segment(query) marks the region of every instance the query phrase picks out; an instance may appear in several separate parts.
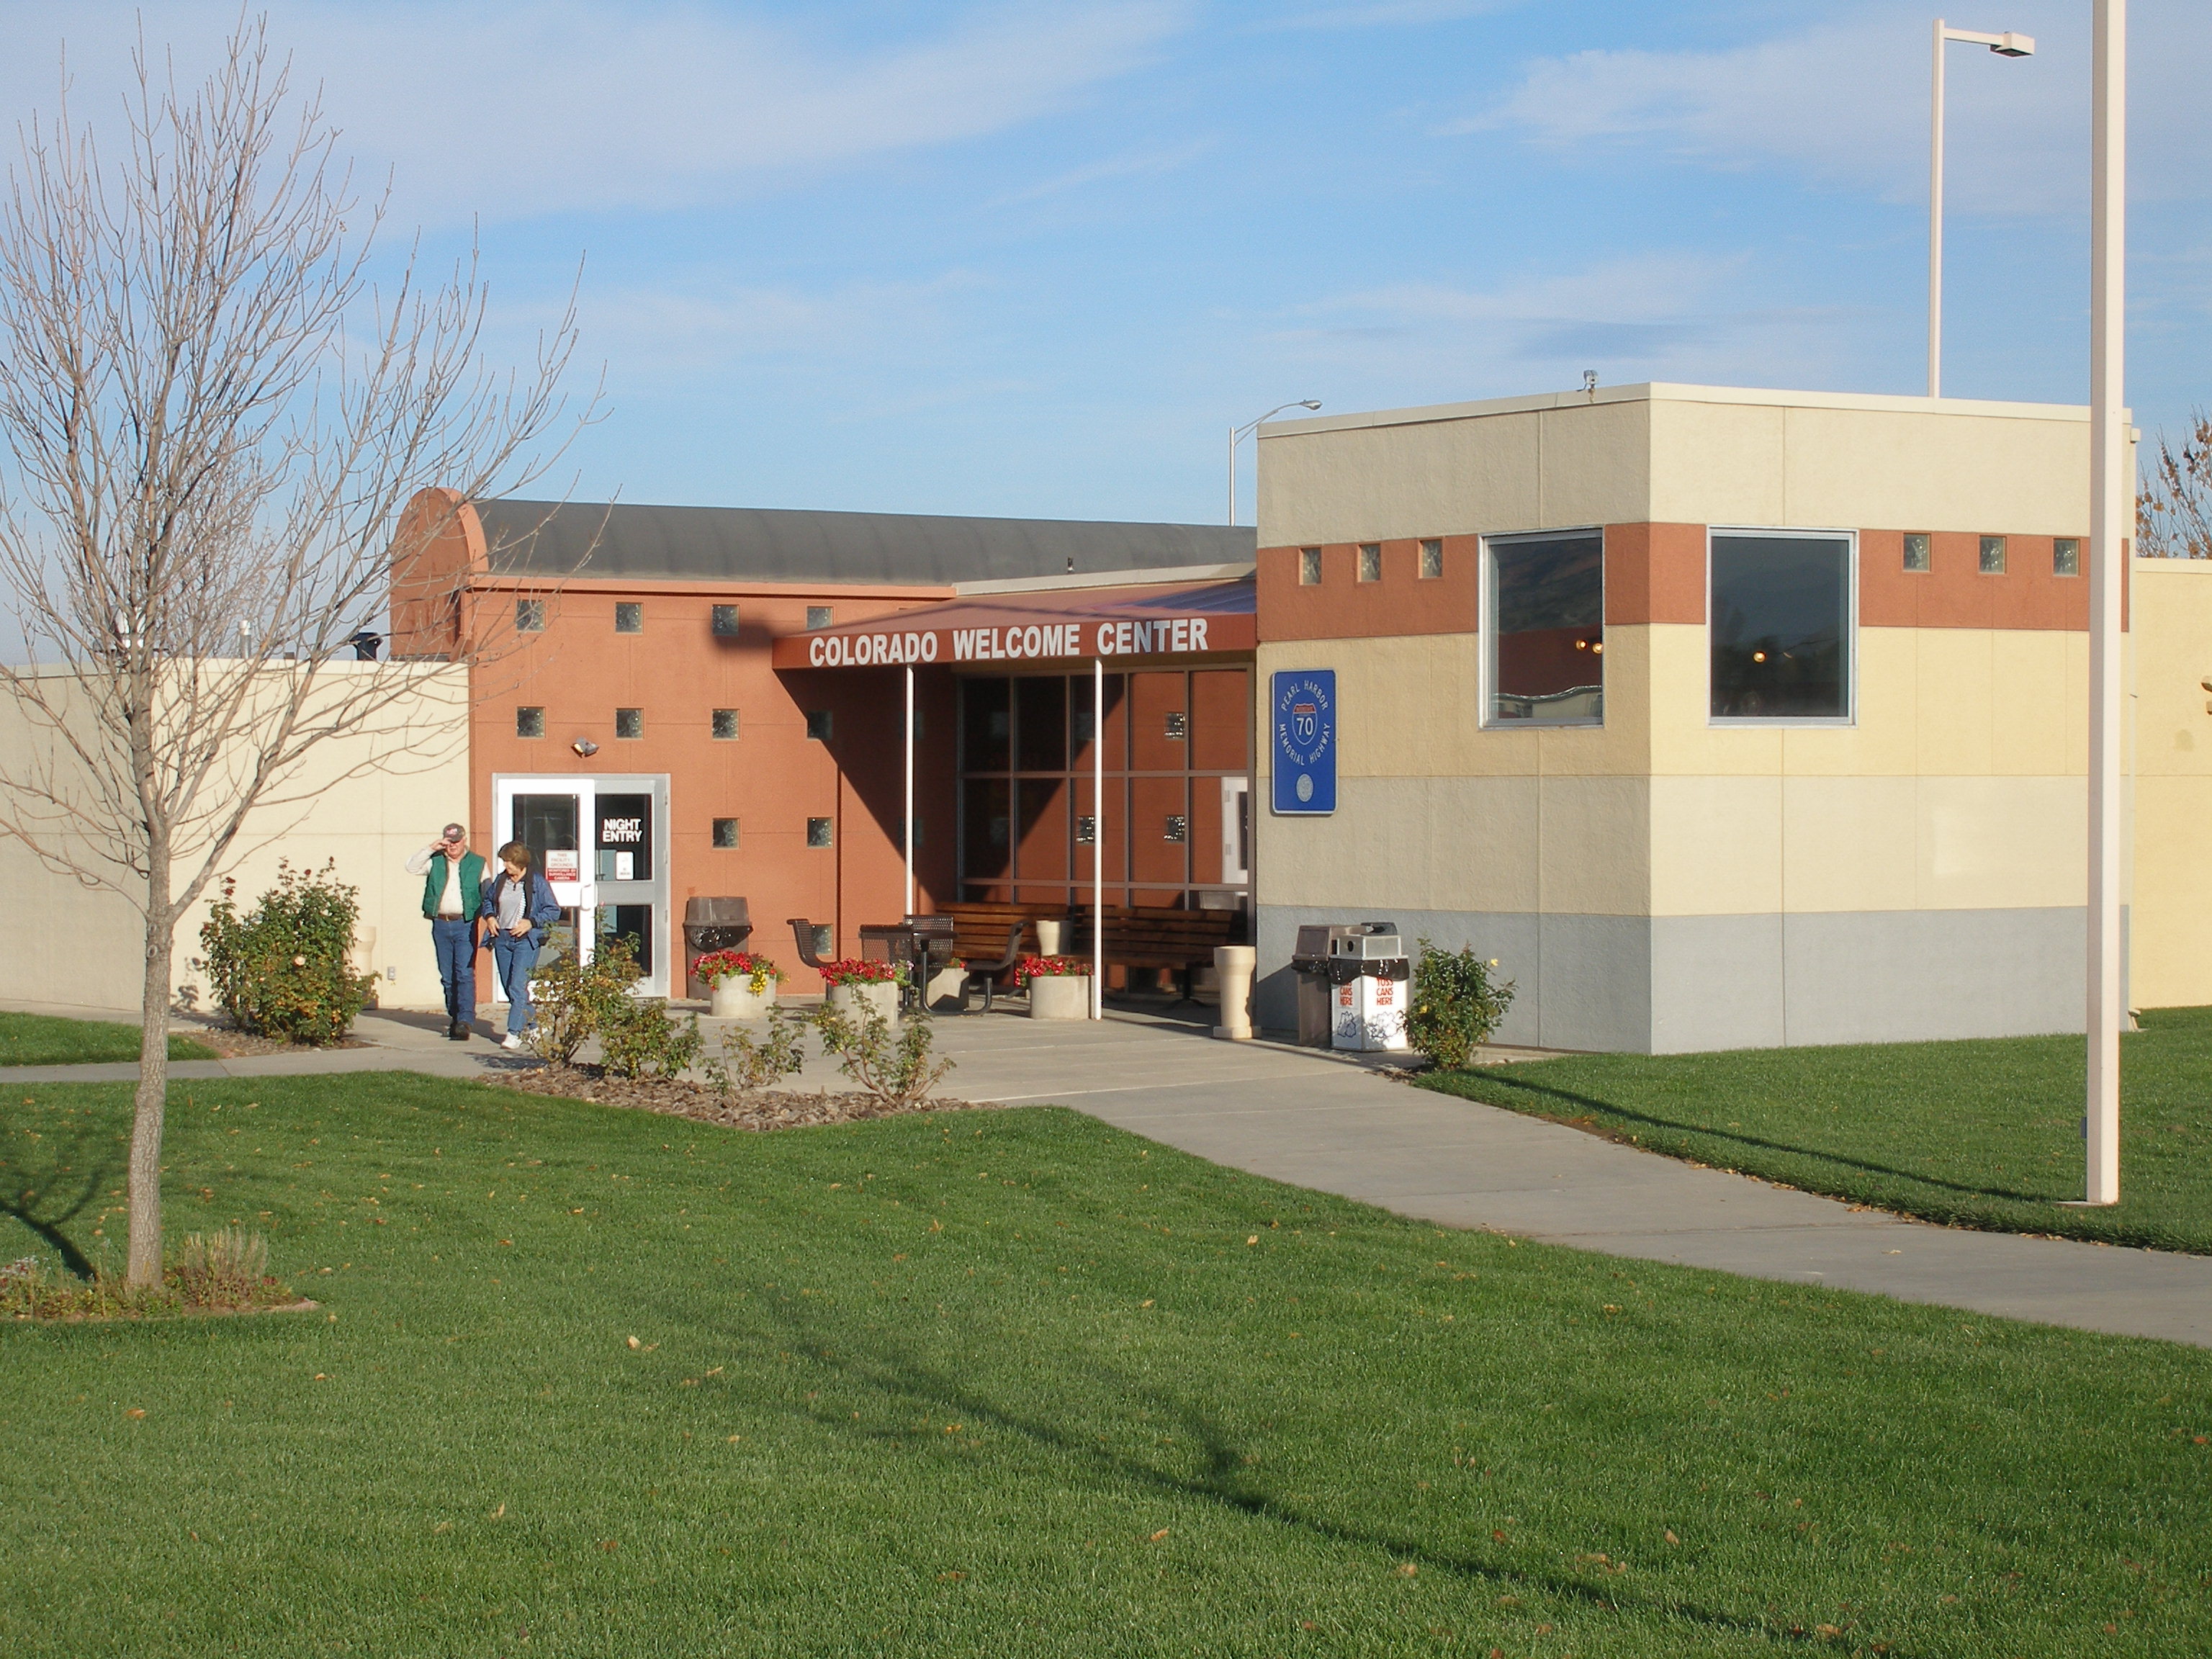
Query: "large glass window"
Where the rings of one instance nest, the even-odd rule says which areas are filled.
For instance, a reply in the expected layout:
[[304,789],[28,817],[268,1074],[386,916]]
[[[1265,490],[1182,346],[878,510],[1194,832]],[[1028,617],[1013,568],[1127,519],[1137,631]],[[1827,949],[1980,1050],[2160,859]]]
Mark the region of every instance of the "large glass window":
[[1716,720],[1845,720],[1851,717],[1853,546],[1847,536],[1714,534],[1711,543],[1709,610],[1711,715]]
[[1491,723],[1601,724],[1603,712],[1602,534],[1594,532],[1491,540],[1486,544],[1487,585],[1485,629]]

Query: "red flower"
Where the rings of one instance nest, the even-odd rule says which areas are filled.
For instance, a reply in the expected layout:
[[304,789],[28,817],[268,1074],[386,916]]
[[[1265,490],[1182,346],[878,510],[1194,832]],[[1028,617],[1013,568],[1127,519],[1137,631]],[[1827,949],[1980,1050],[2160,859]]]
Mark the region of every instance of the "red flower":
[[1042,956],[1030,955],[1024,957],[1015,969],[1015,981],[1018,985],[1026,985],[1032,977],[1088,976],[1092,971],[1089,959],[1067,956]]
[[865,983],[904,982],[904,964],[873,959],[842,958],[822,963],[821,973],[825,984],[835,985]]

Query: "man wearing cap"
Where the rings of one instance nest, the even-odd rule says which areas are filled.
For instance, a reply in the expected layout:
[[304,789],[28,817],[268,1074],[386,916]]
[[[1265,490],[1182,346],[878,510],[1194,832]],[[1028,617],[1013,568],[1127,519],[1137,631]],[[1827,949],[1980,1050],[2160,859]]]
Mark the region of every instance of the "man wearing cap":
[[465,1041],[475,1016],[475,920],[482,907],[485,860],[467,849],[468,832],[462,823],[446,824],[440,839],[410,856],[404,866],[407,873],[426,878],[422,912],[430,923],[449,1020],[447,1037]]

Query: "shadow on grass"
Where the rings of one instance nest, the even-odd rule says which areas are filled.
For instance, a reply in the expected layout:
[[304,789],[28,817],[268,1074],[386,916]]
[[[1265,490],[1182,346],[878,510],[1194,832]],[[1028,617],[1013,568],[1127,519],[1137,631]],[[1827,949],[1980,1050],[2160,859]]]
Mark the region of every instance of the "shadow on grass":
[[[1687,1124],[1594,1097],[1522,1079],[1485,1077],[1480,1081],[1515,1093],[1565,1103],[1585,1114],[1597,1112],[1674,1134],[1705,1136],[1719,1142],[1812,1159],[1869,1174],[1914,1182],[1962,1195],[2045,1205],[2057,1202],[2057,1194],[2024,1192],[2010,1188],[1974,1185],[1846,1155],[1698,1124]],[[1567,1119],[1551,1110],[1532,1113],[1582,1127],[1588,1119]],[[1425,1084],[1437,1092],[1460,1092]],[[1480,1100],[1480,1096],[1467,1095],[1462,1097]]]
[[[875,1335],[872,1349],[840,1334],[805,1327],[785,1308],[769,1310],[789,1352],[899,1406],[994,1428],[1119,1481],[1143,1486],[1165,1495],[1195,1499],[1331,1544],[1376,1550],[1398,1561],[1485,1585],[1540,1593],[1595,1612],[1620,1613],[1627,1602],[1711,1630],[1811,1646],[1814,1638],[1793,1638],[1789,1626],[1679,1600],[1624,1595],[1619,1589],[1593,1585],[1558,1572],[1516,1567],[1439,1548],[1410,1535],[1343,1523],[1306,1511],[1251,1483],[1238,1443],[1199,1407],[1146,1388],[1094,1361],[1085,1374],[1121,1401],[1150,1407],[1176,1424],[1201,1449],[1197,1471],[1179,1474],[1085,1439],[1077,1430],[995,1402],[969,1385]],[[913,1445],[905,1434],[860,1426],[795,1405],[791,1410],[819,1426],[860,1434],[873,1443]]]
[[[87,1127],[65,1141],[56,1142],[51,1131],[42,1131],[39,1146],[46,1156],[46,1174],[36,1169],[16,1169],[7,1192],[0,1193],[0,1214],[14,1218],[45,1242],[56,1254],[68,1272],[88,1281],[95,1276],[94,1265],[63,1230],[93,1205],[106,1183],[123,1165],[104,1138]],[[53,1187],[59,1181],[64,1189],[58,1194]],[[89,1155],[93,1161],[82,1166],[79,1161]]]

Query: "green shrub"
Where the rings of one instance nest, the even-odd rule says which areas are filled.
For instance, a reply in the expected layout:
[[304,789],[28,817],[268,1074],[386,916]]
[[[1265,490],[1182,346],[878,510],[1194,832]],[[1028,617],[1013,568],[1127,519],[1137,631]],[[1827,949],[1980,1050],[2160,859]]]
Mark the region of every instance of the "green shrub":
[[702,1042],[696,1013],[680,1022],[668,1018],[665,999],[631,997],[624,994],[600,1009],[597,1029],[604,1067],[611,1073],[624,1078],[675,1077],[682,1075],[698,1057]]
[[736,1024],[725,1028],[722,1041],[723,1058],[708,1060],[703,1067],[710,1087],[723,1097],[765,1091],[802,1070],[805,1060],[800,1040],[805,1022],[787,1017],[779,1008],[769,1009],[766,1035],[758,1040]]
[[242,916],[237,911],[235,879],[227,878],[199,935],[206,955],[191,964],[209,975],[214,998],[241,1030],[293,1042],[321,1047],[341,1040],[368,1000],[374,976],[354,974],[349,960],[359,911],[357,888],[337,881],[335,860],[318,872],[301,872],[279,860],[277,884],[262,896],[254,911]]
[[1490,973],[1498,962],[1480,957],[1470,945],[1454,952],[1440,951],[1422,937],[1414,969],[1407,1025],[1409,1044],[1443,1069],[1458,1070],[1466,1067],[1474,1050],[1490,1039],[1503,1019],[1515,996],[1515,982],[1493,981]]
[[825,1054],[836,1055],[845,1075],[890,1110],[904,1109],[926,1098],[938,1080],[955,1065],[951,1059],[932,1060],[933,1023],[927,1014],[917,1013],[903,1021],[899,1036],[894,1041],[890,1023],[873,1008],[864,1009],[865,1018],[858,1020],[826,1002],[812,1019]]
[[568,1066],[585,1041],[599,1031],[601,1023],[611,1012],[618,1022],[624,1006],[630,1003],[629,988],[641,975],[629,941],[617,938],[603,943],[590,963],[580,962],[574,948],[565,949],[551,963],[543,963],[532,971],[533,1022],[526,1039],[533,1052],[554,1064]]

